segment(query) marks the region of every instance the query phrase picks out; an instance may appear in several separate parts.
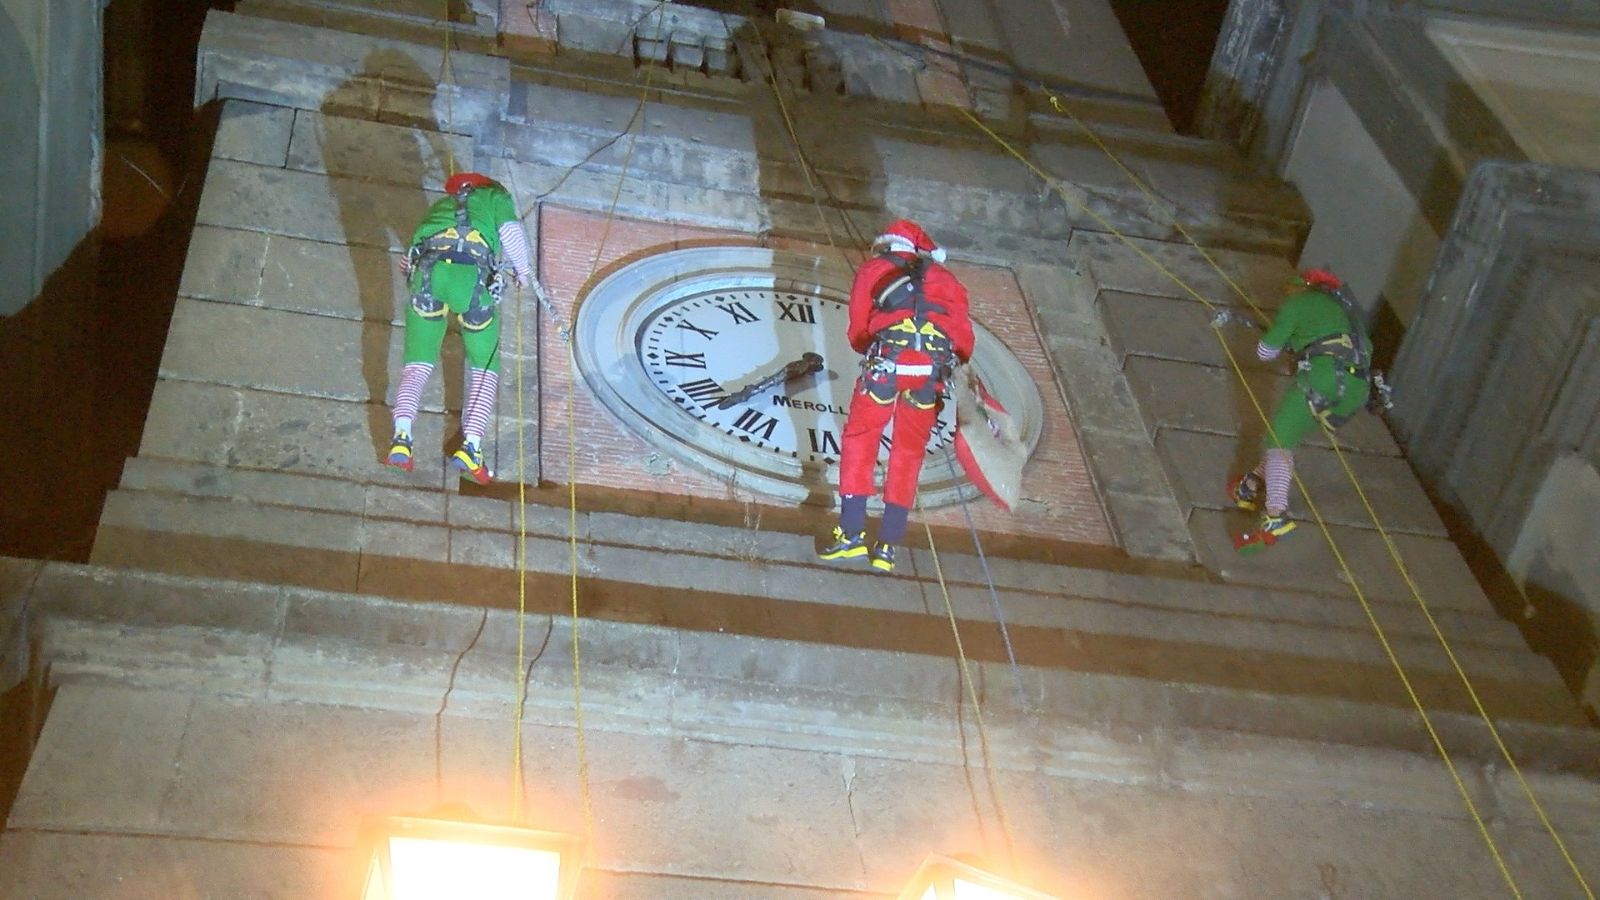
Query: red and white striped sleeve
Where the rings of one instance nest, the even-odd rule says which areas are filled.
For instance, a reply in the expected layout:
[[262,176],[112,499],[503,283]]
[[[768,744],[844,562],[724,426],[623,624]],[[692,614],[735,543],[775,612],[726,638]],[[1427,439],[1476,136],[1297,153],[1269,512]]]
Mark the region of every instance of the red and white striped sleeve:
[[499,225],[498,233],[503,250],[514,271],[524,281],[530,281],[532,277],[530,248],[526,232],[520,221],[510,220]]

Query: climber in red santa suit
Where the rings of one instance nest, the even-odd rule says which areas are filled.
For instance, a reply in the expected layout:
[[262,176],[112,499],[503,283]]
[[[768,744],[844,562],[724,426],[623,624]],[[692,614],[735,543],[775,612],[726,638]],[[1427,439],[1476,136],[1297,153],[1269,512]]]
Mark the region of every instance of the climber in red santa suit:
[[[849,343],[864,359],[849,408],[841,442],[840,477],[840,521],[833,533],[833,543],[818,554],[824,560],[870,557],[871,566],[885,573],[894,571],[894,547],[903,540],[929,438],[941,407],[947,380],[955,366],[968,360],[974,344],[966,287],[942,264],[945,254],[916,223],[902,218],[891,223],[873,243],[873,254],[856,272],[850,294]],[[876,539],[869,549],[866,539],[866,503],[875,491],[874,472],[881,435],[892,420],[892,444],[883,488],[885,508]]]

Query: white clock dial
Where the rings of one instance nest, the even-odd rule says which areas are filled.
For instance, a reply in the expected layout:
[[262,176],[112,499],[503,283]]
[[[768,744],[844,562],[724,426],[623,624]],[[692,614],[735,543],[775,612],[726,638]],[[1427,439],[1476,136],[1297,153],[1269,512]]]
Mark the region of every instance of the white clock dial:
[[[644,258],[606,275],[580,300],[571,345],[586,385],[612,414],[656,449],[725,481],[767,495],[797,501],[836,491],[839,443],[861,359],[847,344],[848,292],[854,272],[842,264],[797,254],[751,247],[709,247],[670,251]],[[997,338],[975,323],[976,347],[971,365],[1020,422],[1030,450],[1039,439],[1043,406],[1030,375]],[[919,502],[930,508],[974,494],[953,460],[953,404],[947,403],[933,434],[919,484]],[[879,450],[882,459],[892,439],[892,424]]]
[[[861,360],[847,343],[848,303],[823,293],[755,287],[739,289],[718,289],[674,299],[649,317],[639,331],[637,349],[640,363],[653,384],[689,414],[732,439],[796,459],[829,464],[837,462],[843,426]],[[952,409],[944,409],[928,445],[928,453],[940,455],[953,438]],[[892,438],[892,423],[880,446],[880,456],[886,457]],[[805,367],[806,354],[814,354],[815,372]]]

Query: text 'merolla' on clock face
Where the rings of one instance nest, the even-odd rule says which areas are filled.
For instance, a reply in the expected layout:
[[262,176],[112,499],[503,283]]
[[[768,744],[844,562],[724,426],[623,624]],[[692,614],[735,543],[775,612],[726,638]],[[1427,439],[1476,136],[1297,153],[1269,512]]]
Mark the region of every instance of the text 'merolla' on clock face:
[[[786,457],[827,464],[838,460],[841,434],[861,361],[847,339],[848,308],[844,300],[779,288],[711,289],[672,300],[646,319],[636,336],[639,361],[652,384],[687,414],[727,436]],[[940,454],[953,437],[952,410],[948,406],[940,415],[927,452]],[[822,357],[819,370],[787,378],[784,369],[810,353]],[[892,426],[879,447],[884,455],[892,442]]]

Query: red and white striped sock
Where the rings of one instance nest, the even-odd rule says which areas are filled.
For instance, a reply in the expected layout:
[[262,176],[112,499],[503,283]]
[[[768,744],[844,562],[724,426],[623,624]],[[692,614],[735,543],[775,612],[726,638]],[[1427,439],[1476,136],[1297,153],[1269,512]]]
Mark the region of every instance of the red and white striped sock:
[[[409,432],[410,423],[416,418],[421,396],[433,369],[433,365],[428,363],[408,363],[403,368],[399,385],[396,391],[393,415],[396,422],[396,429]],[[405,428],[400,427],[400,420],[404,420]]]
[[1293,452],[1285,449],[1267,449],[1263,463],[1264,473],[1267,497],[1265,508],[1268,513],[1281,515],[1287,511],[1289,487],[1292,479],[1293,469]]
[[485,433],[495,409],[499,376],[493,371],[469,367],[469,381],[467,398],[463,412],[463,434],[468,443],[477,446]]

